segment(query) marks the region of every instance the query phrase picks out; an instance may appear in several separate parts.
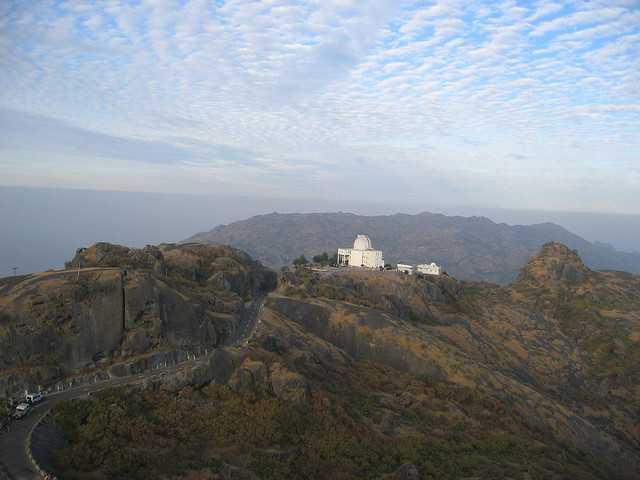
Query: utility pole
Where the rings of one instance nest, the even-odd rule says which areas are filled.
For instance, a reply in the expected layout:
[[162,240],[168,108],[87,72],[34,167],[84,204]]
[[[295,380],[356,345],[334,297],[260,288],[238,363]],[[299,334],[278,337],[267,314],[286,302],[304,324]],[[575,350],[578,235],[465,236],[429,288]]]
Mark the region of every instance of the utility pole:
[[82,256],[81,254],[86,251],[86,248],[82,247],[78,249],[77,248],[76,254],[78,258],[77,271],[77,280],[79,280],[80,276],[80,272],[82,261]]
[[18,267],[12,267],[13,272],[14,276],[17,276],[17,273]]

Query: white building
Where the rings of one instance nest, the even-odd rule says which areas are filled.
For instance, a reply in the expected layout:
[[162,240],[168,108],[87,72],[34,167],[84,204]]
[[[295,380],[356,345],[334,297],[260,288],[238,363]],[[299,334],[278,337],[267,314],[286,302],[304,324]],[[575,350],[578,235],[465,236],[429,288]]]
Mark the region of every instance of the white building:
[[442,267],[433,262],[429,264],[420,264],[416,266],[416,272],[420,274],[429,275],[441,275],[442,271]]
[[377,269],[384,268],[384,263],[383,252],[379,250],[374,250],[370,238],[366,235],[358,234],[354,242],[353,248],[339,248],[337,253],[338,265],[343,266],[353,266]]
[[412,265],[404,264],[397,264],[397,271],[403,273],[411,275],[413,274],[413,267]]

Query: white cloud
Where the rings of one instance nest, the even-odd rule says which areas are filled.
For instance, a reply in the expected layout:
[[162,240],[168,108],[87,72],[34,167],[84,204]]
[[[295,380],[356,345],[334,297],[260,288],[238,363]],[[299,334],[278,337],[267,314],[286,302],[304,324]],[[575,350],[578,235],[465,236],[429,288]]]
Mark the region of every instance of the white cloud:
[[532,35],[537,36],[543,35],[566,28],[574,28],[582,25],[595,23],[617,18],[625,11],[620,8],[597,8],[576,12],[566,16],[562,16],[543,23],[533,30]]
[[553,14],[558,12],[563,9],[563,5],[560,3],[553,2],[551,3],[544,3],[539,6],[536,10],[534,14],[527,18],[527,22],[533,22],[549,16]]
[[[496,178],[537,178],[535,171],[553,171],[558,183],[571,182],[574,169],[588,165],[610,175],[638,175],[640,80],[640,11],[626,2],[518,2],[511,0],[489,2],[389,0],[354,1],[232,0],[216,3],[204,0],[69,2],[37,8],[27,1],[10,10],[0,5],[0,108],[50,117],[84,131],[85,148],[73,147],[104,173],[113,159],[121,167],[128,154],[138,172],[146,156],[161,158],[153,167],[181,180],[173,186],[184,191],[203,188],[203,178],[220,175],[235,185],[260,185],[267,190],[352,188],[367,164],[376,170],[371,185],[386,185],[389,177],[416,190],[384,189],[384,195],[421,195],[420,177],[433,175],[446,180],[446,188],[457,191],[455,177],[474,179],[482,185],[469,194],[469,201],[491,203],[497,198],[487,193],[500,185]],[[46,150],[57,152],[59,160],[70,148],[42,127],[30,147],[30,159],[46,158]],[[0,166],[27,156],[15,143],[0,150]],[[510,154],[509,177],[494,173]],[[88,167],[85,174],[99,184],[104,177]],[[605,167],[593,166],[603,157],[615,159]],[[158,144],[179,161],[160,155]],[[119,173],[108,178],[129,184]],[[369,187],[370,195],[380,195],[381,190]]]

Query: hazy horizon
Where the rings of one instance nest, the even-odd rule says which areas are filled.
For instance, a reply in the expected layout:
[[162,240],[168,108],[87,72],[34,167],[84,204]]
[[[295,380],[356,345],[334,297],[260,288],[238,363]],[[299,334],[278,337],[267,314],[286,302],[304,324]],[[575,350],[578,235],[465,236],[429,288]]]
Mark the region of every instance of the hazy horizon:
[[276,211],[280,213],[298,213],[344,211],[366,215],[402,213],[414,214],[426,211],[450,215],[473,216],[485,216],[498,223],[521,224],[552,222],[560,225],[588,240],[608,243],[622,251],[640,251],[637,240],[640,236],[640,216],[584,213],[576,212],[540,212],[430,204],[371,204],[343,202],[337,200],[299,199],[295,202],[286,199],[200,195],[191,195],[58,189],[46,189],[0,186],[0,222],[6,227],[0,241],[0,277],[12,275],[12,267],[18,267],[19,274],[62,267],[64,262],[71,259],[76,248],[103,241],[138,247],[150,244],[181,241],[198,232],[210,230],[216,226]]

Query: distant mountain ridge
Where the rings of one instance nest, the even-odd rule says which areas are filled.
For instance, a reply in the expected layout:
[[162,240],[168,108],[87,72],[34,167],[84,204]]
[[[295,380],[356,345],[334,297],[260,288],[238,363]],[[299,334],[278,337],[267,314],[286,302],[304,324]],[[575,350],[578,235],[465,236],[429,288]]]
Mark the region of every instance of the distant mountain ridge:
[[358,233],[370,235],[375,247],[383,250],[386,262],[393,264],[398,262],[419,263],[435,261],[443,266],[447,272],[459,278],[504,283],[513,281],[521,268],[542,245],[549,242],[560,242],[578,251],[588,268],[599,270],[622,270],[640,274],[640,254],[621,252],[605,244],[590,242],[556,224],[546,223],[531,225],[518,225],[498,224],[485,217],[460,217],[424,212],[416,215],[400,214],[377,216],[364,216],[348,213],[281,214],[275,213],[257,216],[197,234],[184,241],[231,245],[244,250],[267,265],[275,268],[291,263],[293,259],[301,254],[309,256],[326,251],[331,253],[339,247],[349,247]]

